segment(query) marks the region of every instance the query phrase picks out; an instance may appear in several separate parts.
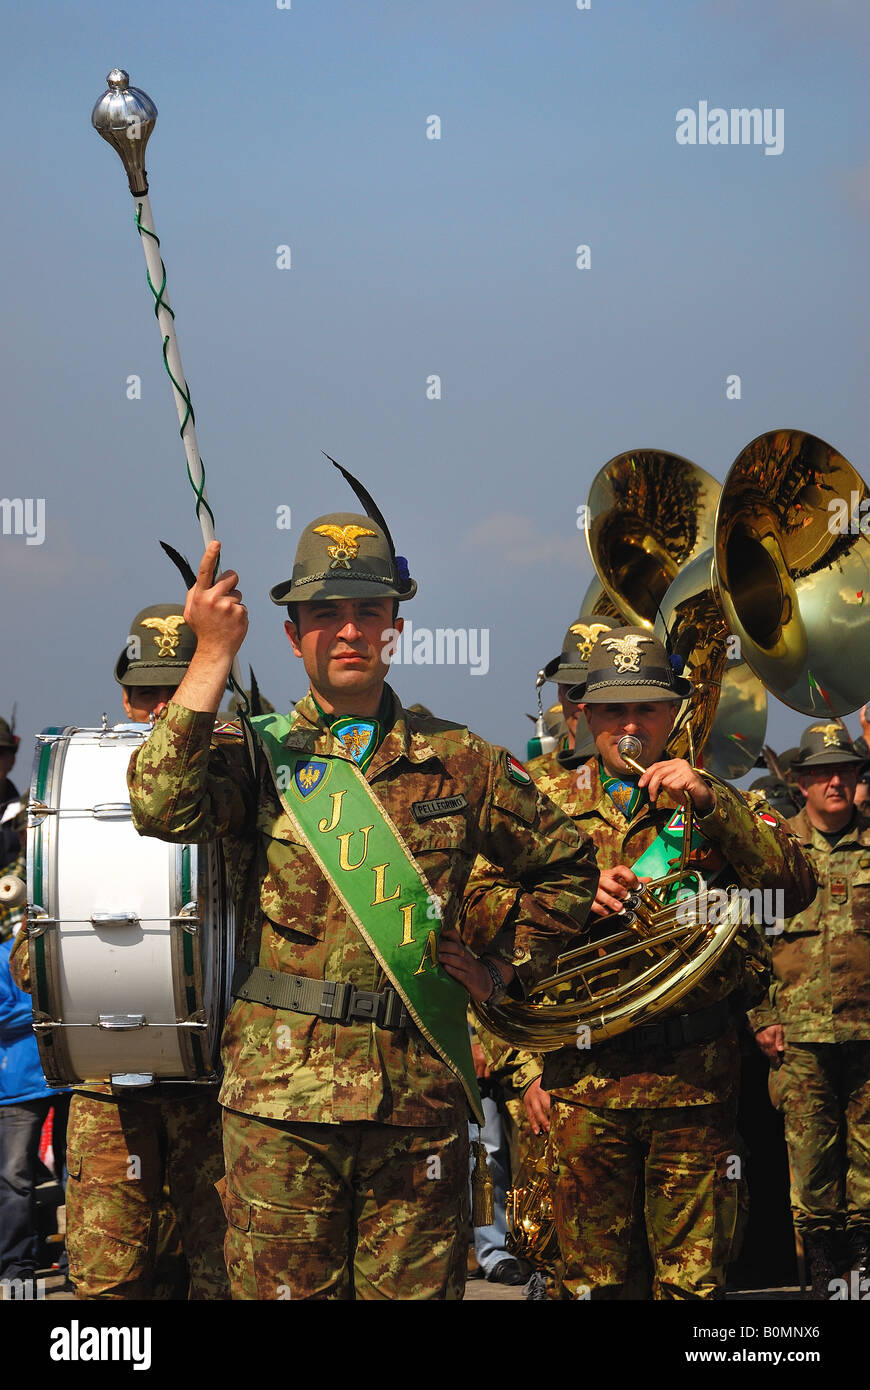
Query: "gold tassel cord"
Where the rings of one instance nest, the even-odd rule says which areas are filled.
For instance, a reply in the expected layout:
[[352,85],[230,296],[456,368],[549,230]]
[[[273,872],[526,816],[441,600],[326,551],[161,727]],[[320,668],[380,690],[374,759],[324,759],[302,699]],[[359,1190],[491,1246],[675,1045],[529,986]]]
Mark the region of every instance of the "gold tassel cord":
[[472,1194],[472,1223],[474,1227],[488,1226],[493,1224],[495,1215],[493,1182],[486,1158],[486,1150],[484,1145],[479,1139],[472,1141],[472,1148],[475,1158],[475,1166],[471,1178]]

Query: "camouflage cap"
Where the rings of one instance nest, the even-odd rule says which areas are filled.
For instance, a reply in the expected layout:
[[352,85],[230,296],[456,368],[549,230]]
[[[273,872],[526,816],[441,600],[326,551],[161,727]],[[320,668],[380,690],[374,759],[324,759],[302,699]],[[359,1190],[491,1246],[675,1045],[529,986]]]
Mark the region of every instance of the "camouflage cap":
[[271,601],[280,605],[317,600],[378,598],[411,599],[418,586],[408,575],[406,561],[400,556],[393,557],[392,548],[382,528],[369,516],[341,512],[318,517],[305,528],[298,543],[291,579],[275,585],[270,591]]
[[692,693],[692,683],[677,674],[662,643],[650,632],[640,627],[619,627],[604,635],[600,635],[590,653],[586,681],[569,689],[569,700],[589,703],[671,701],[682,701]]
[[851,763],[862,765],[868,761],[867,755],[857,750],[844,726],[834,721],[811,724],[803,733],[798,754],[792,763],[792,770],[798,776],[806,767],[817,767]]
[[137,614],[131,626],[127,644],[116,662],[114,673],[116,681],[124,686],[177,686],[181,681],[193,656],[196,646],[196,637],[183,619],[183,606],[176,604],[157,604],[142,610]]
[[18,748],[20,740],[12,731],[8,722],[0,716],[0,750],[14,750]]
[[546,679],[563,684],[574,684],[585,679],[590,653],[598,636],[619,625],[618,620],[598,616],[588,622],[580,618],[570,626],[564,638],[561,653],[549,661],[543,668]]

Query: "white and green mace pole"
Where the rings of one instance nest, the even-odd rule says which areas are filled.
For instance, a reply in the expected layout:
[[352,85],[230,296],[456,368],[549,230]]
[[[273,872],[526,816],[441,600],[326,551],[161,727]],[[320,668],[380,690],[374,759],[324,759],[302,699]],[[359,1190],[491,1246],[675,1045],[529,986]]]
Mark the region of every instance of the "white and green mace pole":
[[[175,317],[168,298],[166,273],[153,220],[144,161],[147,142],[156,124],[157,108],[145,92],[129,85],[129,74],[116,67],[107,75],[108,88],[94,106],[91,118],[94,128],[117,152],[124,166],[135,205],[135,220],[146,260],[148,284],[154,299],[154,308],[161,335],[164,364],[171,382],[187,464],[188,476],[196,498],[196,511],[205,545],[215,539],[214,517],[206,495],[205,474],[196,437],[194,412],[182,365],[174,323]],[[245,701],[238,658],[232,666],[232,677],[239,699]]]

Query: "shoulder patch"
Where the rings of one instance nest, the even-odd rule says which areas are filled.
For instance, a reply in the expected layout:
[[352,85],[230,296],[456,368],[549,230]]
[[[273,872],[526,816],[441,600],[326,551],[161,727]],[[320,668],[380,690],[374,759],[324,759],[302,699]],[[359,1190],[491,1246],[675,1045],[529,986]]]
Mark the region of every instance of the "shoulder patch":
[[506,772],[511,781],[520,786],[532,786],[532,778],[524,766],[512,755],[506,751],[504,755]]
[[220,721],[215,724],[213,732],[213,737],[221,740],[227,740],[242,739],[243,735],[240,723],[225,721]]
[[766,824],[776,828],[778,825],[776,818],[768,812],[756,811],[756,817]]

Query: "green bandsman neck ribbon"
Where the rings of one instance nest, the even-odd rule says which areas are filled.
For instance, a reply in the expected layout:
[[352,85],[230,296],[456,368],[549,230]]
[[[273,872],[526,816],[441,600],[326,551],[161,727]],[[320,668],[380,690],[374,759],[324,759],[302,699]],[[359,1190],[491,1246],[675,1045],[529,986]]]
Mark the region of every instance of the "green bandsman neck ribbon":
[[292,716],[269,714],[250,719],[267,758],[274,783],[285,811],[424,1036],[461,1083],[478,1123],[483,1123],[482,1103],[473,1065],[466,1015],[468,994],[437,962],[437,944],[440,931],[440,904],[391,818],[355,763],[341,757],[293,750],[285,741],[293,726]]
[[[661,878],[673,871],[678,865],[682,848],[684,828],[684,812],[680,809],[670,819],[650,846],[631,866],[634,873],[639,877]],[[707,843],[704,837],[693,827],[690,849],[697,850]],[[669,899],[670,901],[679,887],[675,884],[670,888]]]

